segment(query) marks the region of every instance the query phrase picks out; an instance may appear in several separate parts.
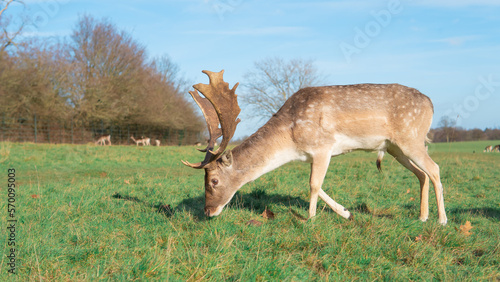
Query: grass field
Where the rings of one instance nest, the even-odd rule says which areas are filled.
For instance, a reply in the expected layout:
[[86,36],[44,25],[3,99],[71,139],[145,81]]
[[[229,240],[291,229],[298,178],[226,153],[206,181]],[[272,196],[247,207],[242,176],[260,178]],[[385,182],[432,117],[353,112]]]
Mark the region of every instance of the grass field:
[[[482,153],[487,144],[500,144],[500,141],[443,144],[430,144],[429,153],[440,166],[448,221],[445,227],[438,225],[435,198],[431,187],[430,216],[426,223],[419,221],[419,186],[417,178],[388,155],[383,162],[383,173],[377,172],[374,153],[357,152],[332,159],[323,189],[335,200],[349,209],[354,215],[354,220],[348,221],[335,214],[320,200],[316,219],[307,221],[309,165],[304,163],[291,163],[263,176],[254,182],[243,186],[219,217],[207,220],[202,213],[204,204],[203,171],[187,168],[179,160],[197,161],[203,157],[192,147],[157,147],[24,144],[0,143],[1,190],[0,203],[2,250],[0,281],[150,280],[177,281],[193,280],[228,281],[391,280],[446,280],[451,281],[500,280],[500,153]],[[9,198],[7,186],[9,168],[15,168],[15,196]],[[15,274],[8,274],[11,249],[10,242],[15,242]],[[273,220],[260,216],[266,208],[276,214]],[[7,204],[10,198],[15,200],[15,213],[9,213]],[[11,214],[16,221],[15,231],[7,229]]]

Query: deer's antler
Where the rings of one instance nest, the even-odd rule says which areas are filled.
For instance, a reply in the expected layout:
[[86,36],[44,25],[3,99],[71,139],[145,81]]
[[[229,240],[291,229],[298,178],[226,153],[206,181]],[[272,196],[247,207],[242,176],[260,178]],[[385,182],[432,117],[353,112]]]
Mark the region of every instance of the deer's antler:
[[206,152],[209,150],[213,150],[215,143],[218,138],[222,136],[222,131],[219,127],[220,121],[219,123],[219,118],[216,111],[214,107],[209,100],[200,96],[196,90],[189,92],[195,101],[202,111],[206,121],[209,133],[209,139],[207,147],[204,149],[197,149],[202,152]]
[[[234,134],[237,124],[241,121],[237,117],[241,110],[238,105],[237,100],[237,96],[235,93],[238,83],[235,84],[232,89],[229,89],[229,84],[223,81],[223,76],[224,70],[218,72],[213,72],[204,70],[203,72],[209,77],[209,84],[200,84],[193,85],[194,90],[189,92],[204,114],[207,124],[210,136],[207,148],[201,151],[207,152],[205,158],[202,162],[196,164],[192,164],[186,161],[181,161],[186,165],[195,168],[202,168],[219,157],[223,153]],[[215,142],[221,135],[223,139],[220,146],[215,152],[213,151]],[[206,98],[201,97],[196,90],[200,91]],[[222,127],[219,128],[219,122]]]

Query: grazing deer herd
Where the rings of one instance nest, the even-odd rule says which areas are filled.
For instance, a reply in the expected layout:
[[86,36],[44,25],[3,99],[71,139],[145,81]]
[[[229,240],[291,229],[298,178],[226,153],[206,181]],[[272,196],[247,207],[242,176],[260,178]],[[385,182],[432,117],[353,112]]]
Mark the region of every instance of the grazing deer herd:
[[[130,136],[130,137],[136,145],[137,147],[140,143],[141,144],[144,146],[150,146],[151,144],[151,139],[147,137],[142,136],[140,139],[136,139],[132,136]],[[103,135],[98,138],[95,142],[96,145],[105,145],[107,144],[106,141],[108,142],[108,145],[111,145],[111,135],[107,134],[109,135]],[[156,146],[160,146],[161,145],[161,141],[157,139],[155,139],[154,142]]]
[[487,145],[483,151],[484,152],[500,152],[500,145],[494,145],[496,146],[489,145],[488,147]]
[[[427,221],[429,213],[428,201],[429,191],[429,179],[433,184],[436,196],[439,221],[443,225],[447,223],[439,167],[428,155],[425,144],[433,115],[433,106],[430,99],[415,89],[396,84],[367,84],[315,87],[301,89],[289,98],[280,109],[265,125],[243,142],[231,150],[226,150],[240,120],[238,116],[240,112],[235,92],[238,82],[231,90],[223,78],[224,71],[218,72],[203,71],[209,78],[209,84],[200,83],[193,86],[194,90],[189,92],[204,114],[210,137],[207,148],[201,151],[206,153],[203,161],[193,164],[186,161],[181,161],[186,165],[193,168],[205,170],[205,214],[210,217],[219,215],[235,194],[243,185],[291,161],[311,162],[309,217],[313,218],[316,214],[318,197],[327,203],[336,213],[345,218],[352,218],[352,214],[344,207],[332,199],[322,188],[323,182],[332,156],[344,154],[356,150],[379,151],[378,164],[386,152],[393,156],[399,163],[415,174],[420,183],[420,220]],[[222,142],[215,151],[215,140],[222,136]],[[201,97],[198,92],[202,93],[205,98]]]
[[137,145],[142,144],[144,146],[150,146],[150,138],[144,137],[139,138],[141,139],[135,139],[132,135],[130,138],[132,139],[135,144],[136,142],[136,146],[139,146]]

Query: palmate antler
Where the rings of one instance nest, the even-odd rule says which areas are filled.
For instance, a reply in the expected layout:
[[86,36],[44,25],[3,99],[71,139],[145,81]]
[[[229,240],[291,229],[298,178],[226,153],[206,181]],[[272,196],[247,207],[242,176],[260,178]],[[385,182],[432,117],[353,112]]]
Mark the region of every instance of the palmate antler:
[[[204,70],[203,72],[209,77],[209,84],[200,84],[193,85],[194,91],[189,92],[204,114],[208,127],[210,138],[206,149],[200,151],[206,152],[205,158],[201,163],[192,164],[186,161],[181,161],[186,165],[195,168],[203,168],[209,163],[215,160],[223,153],[234,134],[237,124],[241,121],[237,117],[241,111],[237,102],[237,96],[235,93],[238,83],[235,84],[232,89],[229,89],[229,84],[223,81],[223,76],[224,70],[218,72],[213,72]],[[216,151],[213,151],[216,140],[222,136],[223,139],[220,146]],[[202,98],[196,90],[202,93],[207,98]],[[219,123],[221,127],[219,129]]]

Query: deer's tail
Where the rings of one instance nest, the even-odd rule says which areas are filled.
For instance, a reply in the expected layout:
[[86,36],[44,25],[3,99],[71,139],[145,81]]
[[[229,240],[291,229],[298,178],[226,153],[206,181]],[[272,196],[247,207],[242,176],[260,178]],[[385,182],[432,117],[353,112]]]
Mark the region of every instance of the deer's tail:
[[380,173],[382,171],[381,162],[385,153],[384,151],[379,151],[378,154],[376,162],[377,169],[379,170]]

